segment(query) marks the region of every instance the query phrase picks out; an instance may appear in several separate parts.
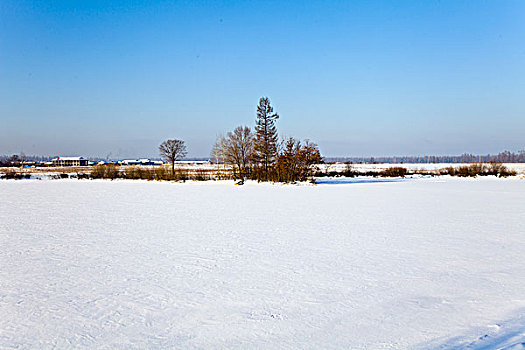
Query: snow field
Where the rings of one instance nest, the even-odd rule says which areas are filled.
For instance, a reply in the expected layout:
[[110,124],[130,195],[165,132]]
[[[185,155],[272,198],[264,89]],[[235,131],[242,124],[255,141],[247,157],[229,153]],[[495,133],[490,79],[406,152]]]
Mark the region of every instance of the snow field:
[[26,181],[0,181],[0,348],[326,348],[382,349],[471,347],[476,349],[496,343],[501,348],[521,345],[525,328],[521,317],[525,303],[525,181],[516,179],[470,179],[438,178],[306,186],[252,184],[233,186],[231,182],[186,183],[182,184],[136,181],[30,180]]

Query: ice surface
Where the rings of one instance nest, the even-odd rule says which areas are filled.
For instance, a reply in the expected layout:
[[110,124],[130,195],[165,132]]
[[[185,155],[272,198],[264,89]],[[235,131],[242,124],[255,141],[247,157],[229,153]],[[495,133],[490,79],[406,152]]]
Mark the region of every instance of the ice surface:
[[68,180],[42,181],[0,181],[0,348],[334,348],[373,349],[520,348],[525,341],[525,181],[517,179],[473,179],[441,178],[382,182],[362,182],[312,186],[253,184],[242,186],[215,182],[182,184],[136,181],[90,181]]

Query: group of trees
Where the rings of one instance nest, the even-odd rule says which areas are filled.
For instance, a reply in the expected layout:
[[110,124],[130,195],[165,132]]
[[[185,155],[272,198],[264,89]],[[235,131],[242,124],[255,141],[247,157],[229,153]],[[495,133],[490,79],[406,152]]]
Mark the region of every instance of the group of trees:
[[[226,134],[218,137],[211,152],[212,160],[218,165],[218,172],[217,177],[221,177],[219,165],[223,164],[223,172],[238,180],[242,183],[247,178],[260,181],[290,182],[307,180],[312,174],[312,165],[323,162],[317,145],[309,140],[302,142],[292,137],[280,141],[275,123],[280,116],[275,112],[268,97],[262,97],[259,101],[256,113],[256,124],[253,130],[247,126],[239,126]],[[159,151],[162,158],[170,162],[172,174],[175,174],[175,162],[187,154],[185,143],[181,140],[174,139],[164,141],[159,147]]]
[[285,182],[304,181],[311,175],[312,165],[323,161],[317,145],[307,140],[303,142],[291,137],[280,141],[275,123],[279,118],[267,97],[261,97],[257,106],[256,123],[253,132],[249,126],[239,126],[226,134],[218,137],[212,149],[211,155],[213,160],[219,168],[220,164],[229,165],[232,169],[234,178],[240,180],[241,183],[247,178],[259,181],[268,181]]
[[495,155],[491,154],[481,155],[470,154],[439,156],[428,155],[422,156],[401,156],[379,157],[331,157],[325,158],[325,162],[366,163],[478,163],[482,162],[519,163],[525,163],[525,150],[521,150],[517,152],[504,151]]
[[23,159],[23,155],[19,156],[20,155],[11,155],[13,156],[8,156],[0,157],[0,167],[20,167],[22,163]]
[[515,153],[509,151],[505,151],[493,156],[491,160],[496,162],[509,163],[524,163],[525,161],[525,150],[522,150]]

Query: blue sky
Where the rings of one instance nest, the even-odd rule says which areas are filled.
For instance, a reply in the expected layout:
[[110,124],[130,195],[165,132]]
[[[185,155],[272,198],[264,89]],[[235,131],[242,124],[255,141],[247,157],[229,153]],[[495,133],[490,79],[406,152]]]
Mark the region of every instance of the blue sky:
[[216,135],[242,124],[253,126],[258,97],[269,96],[281,118],[277,124],[281,135],[312,139],[319,144],[324,156],[361,156],[484,153],[525,149],[525,1],[223,1],[50,1],[0,0],[0,154],[12,153],[125,157],[158,156],[157,145],[166,138],[186,139],[190,157],[207,156]]

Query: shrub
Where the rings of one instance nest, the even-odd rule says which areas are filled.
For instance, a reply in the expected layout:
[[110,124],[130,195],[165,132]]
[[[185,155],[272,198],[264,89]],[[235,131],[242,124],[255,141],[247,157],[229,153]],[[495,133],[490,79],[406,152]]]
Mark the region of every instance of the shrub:
[[486,174],[488,175],[492,175],[496,176],[503,170],[507,168],[501,164],[503,163],[493,161],[491,162],[490,162],[486,168]]
[[123,178],[128,179],[132,179],[137,180],[139,179],[152,180],[156,179],[156,174],[154,170],[153,169],[143,168],[140,166],[135,166],[131,167],[127,167],[123,174]]
[[486,175],[486,171],[485,173],[486,168],[483,164],[479,163],[475,163],[467,166],[462,166],[457,169],[456,168],[455,174],[456,176],[465,177],[475,177],[479,175],[481,176]]
[[514,176],[516,175],[516,171],[508,169],[508,168],[501,163],[499,162],[493,161],[492,160],[487,167],[486,174],[488,175],[492,175],[501,177]]
[[439,175],[445,175],[456,176],[457,174],[457,169],[451,166],[449,167],[444,169],[440,169],[439,173],[441,174]]
[[199,181],[203,181],[210,180],[211,178],[211,177],[207,171],[203,169],[197,169],[192,177],[192,180]]
[[407,169],[403,167],[390,167],[392,168],[388,168],[380,172],[379,173],[380,176],[389,177],[404,177],[407,173]]
[[171,179],[175,181],[183,181],[189,180],[189,174],[188,170],[184,169],[175,169],[175,170]]
[[345,168],[341,174],[343,176],[350,177],[354,177],[359,175],[358,171],[354,170],[354,169],[352,165],[347,163],[345,166]]
[[90,175],[85,173],[77,173],[76,176],[77,179],[90,179]]
[[463,177],[467,177],[470,176],[469,166],[462,166],[458,168],[457,168],[455,172],[455,176]]
[[140,179],[142,175],[142,174],[141,170],[134,166],[133,166],[125,168],[123,174],[123,178],[128,179]]
[[161,167],[156,168],[153,170],[155,175],[154,175],[157,180],[170,180],[172,175],[171,170],[164,166],[159,166]]
[[[412,172],[412,174],[416,174],[425,176],[429,176],[444,175],[448,173],[443,173],[444,169],[437,170],[429,169],[428,170],[424,169],[417,169]],[[411,174],[408,171],[407,169],[407,174]]]
[[118,177],[119,173],[119,172],[116,166],[112,164],[109,164],[105,166],[105,172],[104,177],[108,179],[115,179]]
[[507,167],[503,166],[499,169],[498,176],[501,177],[516,176],[517,174],[518,173],[514,170],[508,169]]
[[[92,171],[90,175],[92,179],[115,179],[119,176],[119,172],[115,165],[111,164],[106,164],[108,165],[97,165]],[[76,175],[80,178],[83,178],[81,174]]]
[[16,170],[9,169],[7,172],[0,176],[1,179],[16,179],[14,180],[23,179],[29,179],[31,176],[31,174],[27,173],[19,172],[21,173],[14,171]]

